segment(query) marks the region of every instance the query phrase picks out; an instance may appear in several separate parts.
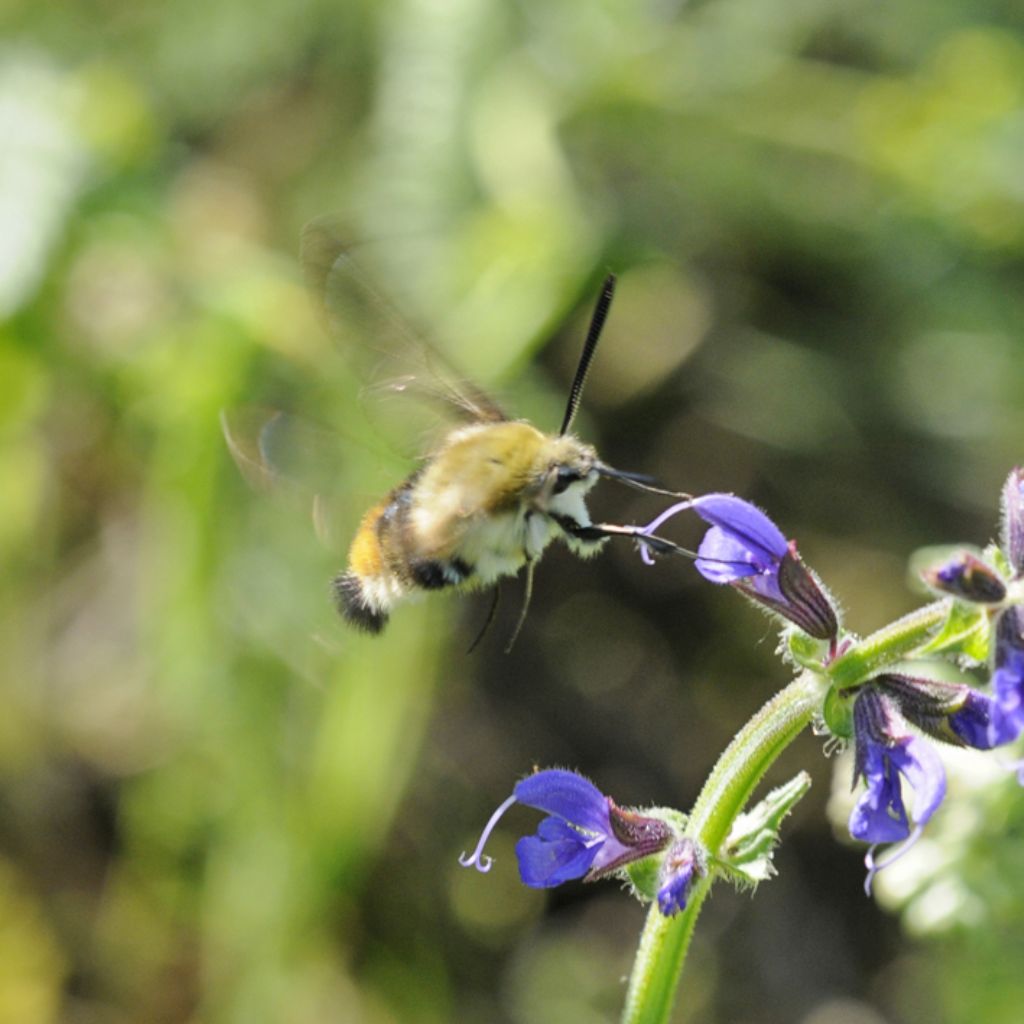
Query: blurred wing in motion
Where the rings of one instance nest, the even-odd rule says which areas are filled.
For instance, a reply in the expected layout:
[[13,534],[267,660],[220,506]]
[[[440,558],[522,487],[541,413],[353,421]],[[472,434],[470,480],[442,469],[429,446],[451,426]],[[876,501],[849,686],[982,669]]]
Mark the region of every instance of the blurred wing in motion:
[[371,282],[371,276],[356,259],[336,218],[325,217],[309,222],[302,233],[301,255],[305,278],[328,330],[357,361],[357,371],[371,393],[418,396],[446,409],[449,414],[468,422],[502,422],[509,418],[499,405],[485,392],[454,370],[440,352],[412,330],[395,308],[384,299]]
[[260,407],[245,407],[234,410],[223,410],[220,415],[222,429],[229,450],[247,482],[260,492],[268,492],[279,488],[300,485],[319,491],[329,488],[332,477],[337,471],[340,450],[339,440],[331,431],[313,426],[279,410]]
[[[344,488],[340,486],[344,453],[355,446],[363,456],[366,452],[382,471],[395,464],[394,459],[360,442],[350,441],[333,431],[272,408],[244,407],[220,412],[220,421],[227,448],[244,478],[254,490],[264,494],[283,494],[300,503],[311,512],[314,529],[321,542],[331,550],[342,552],[365,501],[345,500]],[[390,472],[390,487],[400,476],[400,469]]]

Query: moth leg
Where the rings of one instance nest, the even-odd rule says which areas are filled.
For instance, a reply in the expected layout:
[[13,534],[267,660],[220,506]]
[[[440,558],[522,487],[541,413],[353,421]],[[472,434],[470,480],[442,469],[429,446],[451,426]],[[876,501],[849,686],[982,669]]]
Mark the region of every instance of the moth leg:
[[518,619],[508,642],[504,650],[505,655],[510,653],[520,633],[526,618],[532,596],[535,566],[536,561],[527,561],[523,600]]
[[461,559],[455,558],[447,561],[427,559],[416,560],[410,563],[410,570],[413,582],[422,589],[435,590],[460,584],[468,580],[473,573],[473,568]]
[[500,594],[500,584],[495,584],[493,588],[493,595],[486,618],[471,644],[467,650],[467,654],[472,653],[482,640],[489,630],[495,620],[499,604]]
[[567,534],[576,539],[593,542],[614,536],[625,536],[645,545],[657,554],[678,554],[692,559],[697,557],[696,553],[657,535],[645,533],[641,527],[615,524],[592,524],[584,526],[566,517],[557,517],[558,523]]

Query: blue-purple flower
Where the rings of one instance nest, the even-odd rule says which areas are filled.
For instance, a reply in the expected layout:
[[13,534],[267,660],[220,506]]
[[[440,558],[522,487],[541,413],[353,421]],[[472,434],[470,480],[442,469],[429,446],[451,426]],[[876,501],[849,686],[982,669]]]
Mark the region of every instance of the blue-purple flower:
[[[680,511],[690,508],[711,525],[700,545],[695,567],[710,582],[733,585],[747,596],[792,622],[812,637],[833,641],[839,632],[835,609],[815,577],[802,561],[793,542],[789,542],[768,516],[753,505],[731,494],[713,493],[673,505],[643,529],[650,535],[666,520]],[[652,555],[644,549],[642,555],[650,564]]]
[[[957,718],[949,723],[969,737],[968,745],[988,748],[1012,742],[1024,731],[1024,606],[1007,602],[1020,599],[1021,581],[1024,576],[1024,469],[1015,468],[1009,475],[1001,494],[1001,560],[997,551],[991,562],[982,560],[968,552],[961,552],[942,565],[922,573],[930,585],[963,601],[998,606],[993,609],[993,653],[992,698],[975,693]],[[1022,761],[1021,780],[1024,784],[1024,765]]]
[[474,866],[483,873],[490,870],[492,859],[483,854],[484,847],[497,822],[509,807],[518,802],[547,813],[534,835],[522,838],[515,844],[520,874],[523,884],[536,888],[552,887],[577,878],[590,881],[609,875],[633,862],[664,850],[675,835],[666,821],[619,807],[588,780],[574,772],[552,769],[535,773],[517,783],[511,796],[501,805],[488,822],[474,851],[459,858],[463,866]]
[[[938,754],[925,739],[910,732],[909,723],[939,741],[984,750],[1011,741],[1016,735],[997,699],[963,684],[890,673],[873,678],[859,693],[854,704],[854,735],[856,756],[854,782],[863,777],[867,787],[851,815],[849,827],[854,838],[873,843],[908,842],[895,853],[896,857],[910,847],[941,802],[945,792],[945,774]],[[902,779],[914,789],[912,812],[909,817],[903,799]],[[869,884],[874,874],[894,858],[875,863],[869,853]]]
[[911,676],[900,673],[889,673],[874,678],[872,685],[894,699],[902,717],[930,736],[953,745],[985,750],[1013,741],[1017,734],[1010,726],[998,700],[967,685]]
[[[946,789],[945,774],[940,757],[927,741],[911,733],[901,714],[895,698],[876,686],[867,686],[857,697],[854,708],[855,761],[854,784],[861,777],[867,786],[849,818],[849,831],[854,838],[874,844],[901,842],[901,846],[882,862],[874,860],[874,845],[865,859],[869,870],[865,888],[869,891],[874,875],[911,847],[944,798]],[[902,779],[914,790],[914,799],[909,817],[903,798]]]

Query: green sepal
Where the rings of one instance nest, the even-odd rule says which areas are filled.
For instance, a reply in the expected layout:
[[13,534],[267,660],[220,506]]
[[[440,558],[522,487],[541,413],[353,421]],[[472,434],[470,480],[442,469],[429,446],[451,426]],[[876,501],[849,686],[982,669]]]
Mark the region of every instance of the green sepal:
[[[652,902],[656,897],[659,886],[660,873],[665,850],[628,864],[622,869],[622,874],[628,882],[634,895],[644,902]],[[674,809],[657,807],[643,809],[640,813],[653,818],[658,818],[666,822],[678,837],[683,835],[688,819],[686,815]]]
[[996,544],[990,544],[984,549],[983,556],[1006,580],[1011,580],[1015,574],[1005,553]]
[[850,739],[853,735],[853,705],[857,692],[849,689],[842,690],[832,686],[826,696],[822,712],[825,724],[832,735],[844,739]]
[[954,601],[940,629],[929,641],[917,650],[915,654],[951,654],[964,655],[981,664],[988,659],[990,638],[990,619],[985,609],[978,606]]
[[652,902],[656,897],[662,859],[662,855],[654,855],[628,864],[624,870],[633,894],[643,902]]
[[753,809],[738,816],[714,865],[738,887],[752,887],[774,875],[772,860],[774,850],[779,841],[779,831],[783,820],[811,787],[811,776],[803,770],[787,783],[771,791]]
[[781,638],[780,652],[783,656],[787,656],[792,662],[801,667],[820,672],[828,649],[826,643],[811,636],[799,629],[793,628],[784,631]]

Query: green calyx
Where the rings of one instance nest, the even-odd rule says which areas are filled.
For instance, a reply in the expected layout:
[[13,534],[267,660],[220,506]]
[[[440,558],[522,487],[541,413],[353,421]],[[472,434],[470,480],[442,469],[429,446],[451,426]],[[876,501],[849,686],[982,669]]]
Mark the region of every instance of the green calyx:
[[834,686],[828,692],[824,702],[822,712],[825,723],[831,734],[842,739],[850,739],[853,735],[853,706],[856,695],[856,691],[852,689],[840,689]]
[[[656,853],[625,865],[623,871],[635,896],[644,902],[651,902],[657,897],[660,875],[665,850],[661,849]],[[677,839],[683,835],[689,818],[673,808],[644,808],[640,813],[647,817],[665,821]]]
[[793,628],[783,632],[780,648],[781,652],[790,659],[796,666],[820,673],[828,653],[828,644],[809,635],[801,630]]

